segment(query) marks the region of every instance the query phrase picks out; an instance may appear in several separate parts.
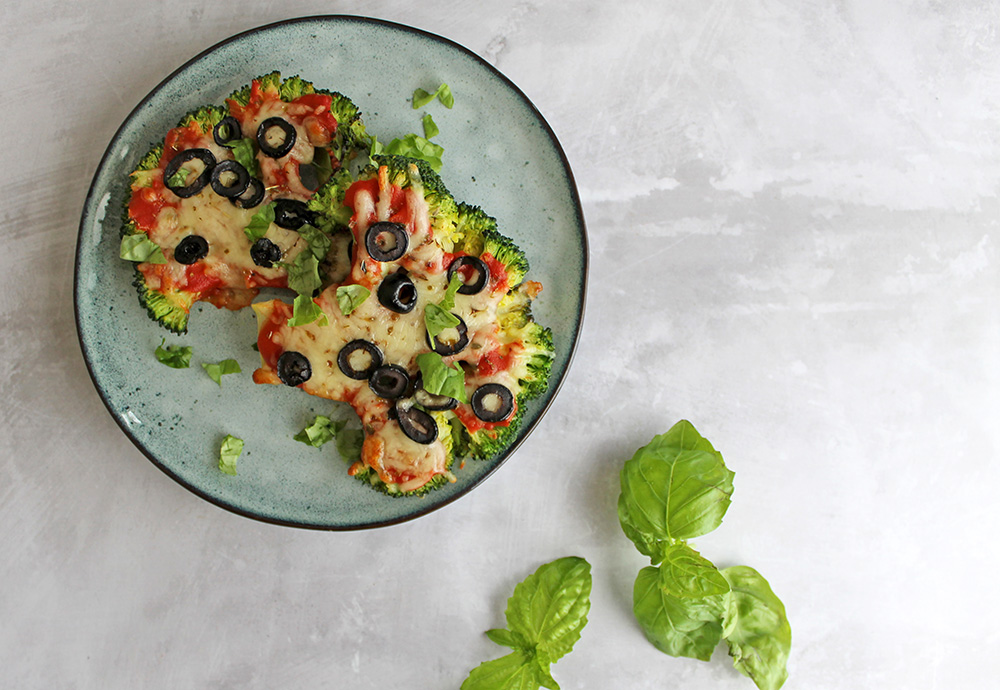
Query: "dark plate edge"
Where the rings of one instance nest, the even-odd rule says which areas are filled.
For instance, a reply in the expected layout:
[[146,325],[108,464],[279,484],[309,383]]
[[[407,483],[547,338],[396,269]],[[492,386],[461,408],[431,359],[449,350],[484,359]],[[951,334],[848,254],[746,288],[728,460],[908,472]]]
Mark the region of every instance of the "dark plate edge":
[[83,204],[84,211],[91,205],[98,176],[119,140],[126,125],[145,104],[169,82],[195,62],[224,46],[254,33],[280,26],[317,21],[338,20],[382,25],[407,32],[419,34],[452,47],[472,58],[494,74],[522,99],[543,126],[563,164],[576,212],[583,252],[580,306],[563,375],[554,384],[550,382],[551,394],[533,422],[521,429],[516,440],[499,460],[494,460],[494,466],[463,491],[438,503],[397,518],[360,525],[331,525],[296,522],[257,513],[228,504],[185,481],[145,449],[112,406],[95,374],[88,349],[81,332],[81,318],[79,304],[81,257],[86,213],[81,213],[74,264],[74,314],[78,340],[89,375],[103,403],[124,434],[154,465],[187,490],[218,507],[241,516],[276,525],[323,531],[353,531],[385,527],[410,521],[448,505],[469,493],[497,470],[514,453],[544,416],[560,389],[575,359],[585,313],[589,272],[589,245],[580,197],[568,159],[554,131],[533,103],[517,85],[481,56],[455,41],[421,29],[382,19],[350,15],[313,15],[274,22],[238,33],[209,47],[187,61],[162,80],[130,111],[114,134],[98,164]]

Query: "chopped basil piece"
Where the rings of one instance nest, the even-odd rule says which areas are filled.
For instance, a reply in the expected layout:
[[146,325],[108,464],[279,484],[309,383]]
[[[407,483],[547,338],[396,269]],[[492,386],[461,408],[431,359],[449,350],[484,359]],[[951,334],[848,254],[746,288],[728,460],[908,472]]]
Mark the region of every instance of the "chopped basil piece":
[[329,322],[326,315],[315,301],[309,295],[301,294],[294,299],[293,306],[293,315],[287,320],[287,325],[291,327],[300,326],[320,320],[319,326],[326,326]]
[[433,119],[430,113],[425,113],[422,120],[424,133],[424,137],[429,140],[440,133],[440,131]]
[[454,328],[460,325],[460,319],[437,304],[431,303],[426,305],[424,315],[425,326],[428,333],[432,338],[436,338],[440,333],[449,328]]
[[299,228],[298,232],[306,241],[311,251],[316,258],[320,260],[325,258],[329,250],[332,243],[331,238],[319,229],[311,225],[306,224]]
[[191,171],[181,166],[175,173],[168,178],[167,185],[171,187],[182,187],[186,186],[188,177]]
[[275,218],[274,202],[264,206],[259,210],[253,214],[249,223],[244,229],[244,233],[252,244],[264,236]]
[[346,462],[355,462],[360,460],[364,437],[362,429],[356,428],[342,429],[336,436],[336,446],[339,454]]
[[442,165],[441,157],[444,151],[443,147],[415,134],[409,133],[401,139],[393,139],[384,149],[384,153],[392,155],[399,155],[418,159],[426,161],[435,172],[440,172]]
[[241,367],[235,359],[230,358],[216,363],[202,363],[202,366],[211,379],[217,383],[221,388],[221,377],[224,375],[241,373]]
[[297,441],[301,442],[316,448],[319,448],[328,442],[333,440],[347,423],[341,420],[331,421],[328,417],[317,415],[311,424],[293,437]]
[[450,365],[445,364],[441,355],[435,352],[426,352],[417,356],[416,360],[422,376],[422,385],[425,391],[433,395],[442,395],[453,398],[461,402],[466,402],[464,371],[457,363]]
[[360,285],[345,285],[337,288],[336,293],[337,301],[343,315],[347,316],[367,300],[371,293],[368,289]]
[[288,275],[288,287],[300,295],[306,295],[311,296],[322,284],[318,271],[319,263],[312,251],[301,251],[290,264],[281,264],[286,268]]
[[189,346],[173,345],[164,347],[165,337],[155,351],[155,355],[158,361],[165,365],[176,369],[189,368],[192,355],[192,348]]
[[120,258],[135,262],[143,262],[155,264],[166,264],[166,259],[161,248],[149,239],[145,233],[140,233],[129,234],[122,237],[120,248]]
[[418,109],[428,104],[437,97],[445,107],[451,109],[454,104],[454,98],[449,86],[445,83],[441,83],[434,93],[430,93],[421,88],[415,90],[412,97],[412,105],[413,109]]
[[253,146],[252,140],[248,138],[242,138],[229,143],[228,147],[232,149],[235,160],[246,169],[248,173],[255,177],[260,177],[260,173],[259,164]]
[[235,476],[237,473],[236,465],[237,461],[243,450],[244,446],[244,440],[230,435],[226,435],[222,442],[220,450],[219,469],[224,473]]

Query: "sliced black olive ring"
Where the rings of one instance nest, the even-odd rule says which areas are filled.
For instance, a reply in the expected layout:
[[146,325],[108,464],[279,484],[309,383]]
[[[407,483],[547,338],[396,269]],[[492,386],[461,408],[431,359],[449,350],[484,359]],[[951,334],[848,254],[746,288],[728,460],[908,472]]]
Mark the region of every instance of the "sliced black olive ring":
[[429,393],[421,387],[417,387],[414,392],[414,400],[424,408],[429,410],[436,411],[450,410],[457,407],[458,401],[454,398],[443,395],[438,395]]
[[384,399],[396,399],[404,396],[409,388],[410,380],[406,370],[397,365],[384,365],[376,369],[369,379],[369,385],[372,391]]
[[458,290],[459,293],[469,295],[476,294],[482,290],[488,283],[490,276],[489,268],[482,260],[476,257],[468,255],[463,255],[453,260],[449,266],[447,274],[449,283],[456,272],[470,267],[475,273],[475,280],[469,284],[464,281],[466,271],[462,271],[463,284]]
[[225,116],[213,129],[213,138],[217,145],[226,147],[242,138],[242,130],[239,122],[234,116]]
[[234,160],[225,160],[218,163],[213,170],[211,177],[211,185],[214,191],[221,196],[228,198],[240,197],[246,190],[250,183],[251,176],[243,165]]
[[[243,193],[229,199],[236,206],[242,209],[250,209],[259,205],[263,200],[265,192],[265,188],[263,182],[256,178],[250,178],[247,188]],[[251,193],[247,194],[248,190]]]
[[281,260],[283,254],[281,249],[268,238],[261,237],[255,241],[250,250],[250,255],[254,263],[258,266],[266,268],[272,268],[275,263]]
[[198,235],[188,235],[182,239],[174,249],[174,258],[179,264],[189,265],[194,263],[207,255],[209,247],[208,242],[202,237]]
[[[383,356],[378,347],[366,340],[357,339],[348,343],[340,350],[337,360],[338,366],[345,376],[355,380],[363,380],[370,379],[374,373],[382,364]],[[356,368],[352,362],[352,355],[360,351],[366,353],[370,363],[363,368]]]
[[441,333],[437,337],[433,337],[427,332],[427,340],[429,347],[442,356],[452,355],[462,351],[469,344],[468,329],[463,319],[459,315],[453,314],[459,320],[459,324],[454,327],[457,332],[458,336],[455,340],[450,342],[441,339]]
[[[475,415],[484,422],[499,422],[505,420],[514,410],[514,398],[512,392],[503,385],[495,383],[488,383],[477,388],[470,398],[470,404]],[[487,405],[493,400],[493,404]]]
[[[264,120],[257,129],[256,138],[261,151],[272,158],[280,158],[292,150],[296,141],[297,134],[294,126],[285,119],[278,117],[271,117]],[[276,146],[269,143],[268,137],[270,130],[275,128],[280,129],[284,135],[281,143]]]
[[303,384],[311,378],[311,366],[307,358],[299,352],[291,351],[286,351],[277,359],[277,374],[282,383],[289,386],[297,386]]
[[[200,192],[210,181],[216,162],[215,156],[208,149],[200,148],[182,150],[170,160],[165,169],[163,175],[164,185],[180,198],[188,198]],[[202,161],[205,170],[191,183],[178,186],[172,185],[170,181],[181,168],[183,164],[196,159]]]
[[274,223],[280,227],[287,229],[296,230],[300,229],[303,225],[312,223],[315,219],[315,214],[309,210],[305,202],[299,200],[289,199],[276,199],[274,208],[275,216]]
[[[404,255],[408,247],[408,235],[405,228],[402,224],[392,222],[380,221],[371,225],[366,232],[365,239],[365,246],[370,256],[375,260],[381,262],[395,261]],[[387,249],[384,245],[389,245]]]
[[398,404],[395,406],[396,416],[400,427],[406,436],[415,442],[426,445],[434,442],[438,435],[438,427],[432,416],[426,412],[415,407]]
[[417,300],[417,290],[412,281],[404,270],[400,270],[386,277],[379,286],[377,290],[377,295],[380,303],[388,309],[397,313],[409,313],[415,307]]

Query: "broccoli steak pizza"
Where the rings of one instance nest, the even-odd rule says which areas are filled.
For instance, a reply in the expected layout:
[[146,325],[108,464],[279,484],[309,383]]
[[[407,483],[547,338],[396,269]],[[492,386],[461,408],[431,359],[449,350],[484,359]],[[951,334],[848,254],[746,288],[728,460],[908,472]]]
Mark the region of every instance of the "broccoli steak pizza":
[[232,94],[224,108],[204,107],[186,116],[144,159],[133,174],[121,255],[136,262],[140,299],[154,319],[173,331],[185,331],[190,305],[200,300],[237,310],[250,304],[260,287],[287,288],[295,300],[274,299],[255,303],[261,366],[253,373],[255,383],[295,386],[309,394],[350,404],[361,419],[364,439],[360,456],[348,473],[392,495],[419,494],[453,479],[455,458],[489,458],[504,450],[513,439],[527,401],[545,390],[553,356],[551,331],[533,321],[530,308],[542,285],[525,279],[529,264],[523,252],[497,229],[496,221],[479,208],[455,201],[439,178],[424,162],[399,156],[370,155],[371,164],[352,176],[345,163],[369,141],[355,106],[340,94],[316,90],[307,81],[271,74]]

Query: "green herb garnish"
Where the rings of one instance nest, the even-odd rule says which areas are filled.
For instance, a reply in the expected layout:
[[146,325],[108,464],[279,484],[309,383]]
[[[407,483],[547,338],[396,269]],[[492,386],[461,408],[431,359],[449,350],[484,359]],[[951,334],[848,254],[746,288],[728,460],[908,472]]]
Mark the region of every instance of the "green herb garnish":
[[750,567],[738,566],[719,570],[686,542],[719,527],[731,501],[734,473],[727,468],[720,453],[686,421],[682,421],[635,453],[622,469],[618,510],[621,527],[639,551],[651,558],[652,565],[640,570],[633,589],[633,612],[650,643],[669,655],[708,660],[719,643],[725,639],[736,668],[751,678],[761,690],[778,690],[787,677],[786,665],[791,643],[791,631],[783,606],[762,576]]
[[244,440],[230,435],[226,435],[222,442],[220,450],[219,469],[223,472],[230,475],[236,475],[237,471],[236,467],[237,461],[243,450],[244,446]]
[[141,232],[123,236],[120,245],[120,258],[130,261],[157,264],[166,264],[166,259],[161,248],[149,239],[147,235]]
[[333,440],[344,427],[346,423],[342,420],[332,421],[327,416],[317,415],[311,424],[293,437],[297,441],[301,442],[316,448],[319,448],[328,442]]
[[319,326],[327,326],[329,322],[326,315],[315,301],[308,295],[300,294],[293,300],[293,315],[287,320],[287,325],[292,327],[304,325],[319,320]]
[[175,173],[168,178],[167,182],[167,186],[180,188],[186,186],[188,177],[191,171],[181,166]]
[[298,232],[306,241],[310,250],[317,259],[321,260],[325,258],[330,248],[332,241],[328,235],[319,229],[311,225],[306,224],[300,227]]
[[255,242],[259,239],[264,237],[267,231],[275,218],[274,202],[264,206],[253,214],[249,223],[244,229],[244,232],[251,243]]
[[241,373],[241,367],[235,359],[230,358],[216,363],[202,363],[202,366],[211,379],[217,383],[221,388],[221,377],[224,375]]
[[580,557],[566,557],[541,566],[537,571],[515,587],[513,594],[508,600],[505,615],[508,628],[488,630],[486,634],[494,643],[514,649],[509,655],[482,664],[475,668],[461,686],[461,690],[536,690],[542,686],[549,688],[559,687],[551,675],[550,665],[571,651],[587,622],[592,582],[589,563]]
[[441,355],[435,352],[426,352],[417,356],[416,361],[421,372],[423,389],[433,395],[441,395],[453,398],[461,402],[466,402],[464,371],[457,363],[450,365],[445,364]]
[[259,164],[257,159],[252,140],[248,138],[242,138],[231,142],[227,145],[232,151],[235,159],[251,176],[260,178],[260,173]]
[[412,103],[413,109],[418,109],[428,104],[437,97],[446,108],[451,109],[454,104],[454,98],[449,86],[445,83],[441,83],[435,92],[430,93],[421,88],[415,90],[412,97]]
[[339,286],[336,291],[336,298],[342,314],[346,316],[351,313],[367,300],[370,295],[370,290],[360,285],[353,284],[349,285]]
[[446,289],[445,294],[438,304],[430,303],[426,305],[424,313],[425,328],[432,338],[436,338],[440,333],[449,328],[456,328],[460,323],[460,319],[449,311],[455,307],[454,298],[463,283],[461,276],[456,272],[452,277]]
[[311,295],[322,285],[318,270],[319,263],[315,255],[310,251],[301,251],[290,264],[283,264],[288,274],[288,287],[300,295]]
[[422,119],[424,137],[429,140],[440,133],[440,131],[433,119],[430,113],[425,113]]
[[176,369],[189,368],[192,355],[192,347],[178,345],[164,346],[165,338],[163,338],[160,345],[155,349],[155,355],[158,361],[165,365]]
[[411,133],[401,138],[394,139],[383,149],[386,154],[399,155],[426,161],[435,172],[440,172],[442,165],[441,157],[444,151],[443,147],[415,134]]

